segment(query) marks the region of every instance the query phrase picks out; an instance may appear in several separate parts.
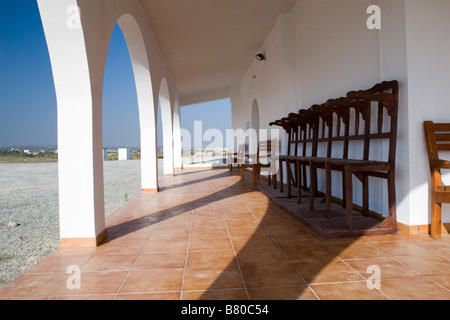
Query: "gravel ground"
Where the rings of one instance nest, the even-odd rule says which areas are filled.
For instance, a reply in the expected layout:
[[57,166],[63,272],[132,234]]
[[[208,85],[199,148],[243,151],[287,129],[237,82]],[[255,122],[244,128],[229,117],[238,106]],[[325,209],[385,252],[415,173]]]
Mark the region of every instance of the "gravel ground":
[[[58,184],[57,163],[41,163],[39,164],[0,164],[0,287],[17,277],[48,255],[59,248]],[[109,214],[140,193],[140,161],[104,162],[105,198],[105,214]],[[161,162],[159,168],[163,168]]]

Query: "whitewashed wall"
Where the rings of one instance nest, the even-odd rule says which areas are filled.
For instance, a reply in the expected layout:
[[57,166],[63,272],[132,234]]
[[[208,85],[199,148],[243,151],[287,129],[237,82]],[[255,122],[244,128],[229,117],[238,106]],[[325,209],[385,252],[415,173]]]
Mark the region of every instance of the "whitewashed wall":
[[[260,111],[260,128],[265,129],[270,122],[317,103],[322,103],[329,99],[344,96],[351,90],[367,89],[376,83],[387,80],[399,80],[400,86],[399,119],[397,161],[397,216],[399,222],[409,225],[429,225],[429,176],[422,125],[424,120],[450,121],[450,111],[445,116],[450,93],[450,41],[447,34],[450,29],[450,2],[443,0],[422,1],[418,0],[341,0],[337,1],[323,0],[300,0],[291,13],[281,16],[261,50],[268,56],[265,62],[254,61],[240,85],[239,92],[240,99],[235,99],[233,111],[233,128],[245,128],[245,124],[250,121],[253,101],[257,100]],[[388,213],[385,179],[371,179],[370,192],[370,208],[385,215]],[[368,17],[367,8],[375,4],[381,7],[381,30],[369,30],[366,25]],[[380,143],[372,151],[377,158],[385,158],[387,154],[386,144]],[[334,175],[333,194],[340,197],[342,193],[339,175]],[[361,203],[360,183],[355,181],[355,203]],[[450,222],[449,212],[444,212],[443,222]],[[286,139],[282,139],[282,150],[286,150]],[[324,190],[323,181],[319,187]]]

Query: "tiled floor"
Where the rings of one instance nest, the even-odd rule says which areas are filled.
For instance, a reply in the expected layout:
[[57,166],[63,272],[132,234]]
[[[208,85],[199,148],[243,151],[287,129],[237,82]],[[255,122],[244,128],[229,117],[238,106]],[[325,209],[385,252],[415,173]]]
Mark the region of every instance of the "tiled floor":
[[[265,196],[251,188],[250,178],[243,183],[238,175],[230,175],[226,170],[181,171],[176,177],[164,179],[162,192],[155,194],[142,194],[107,218],[109,241],[97,249],[61,249],[0,290],[0,299],[166,299],[170,300],[217,299],[237,300],[258,299],[450,299],[450,236],[436,242],[427,236],[405,237],[394,235],[345,239],[323,240],[298,222],[275,207]],[[73,274],[67,272],[68,266],[77,266],[81,269],[79,289],[69,289]],[[372,270],[379,270],[381,280],[377,289],[367,284],[376,275]]]

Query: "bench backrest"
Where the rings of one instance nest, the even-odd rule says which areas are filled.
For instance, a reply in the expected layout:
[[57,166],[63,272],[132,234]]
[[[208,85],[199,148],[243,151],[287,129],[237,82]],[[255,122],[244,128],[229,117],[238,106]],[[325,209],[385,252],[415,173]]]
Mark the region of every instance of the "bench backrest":
[[440,152],[450,152],[450,123],[435,123],[431,121],[425,121],[424,124],[425,135],[428,155],[430,166],[434,167],[434,163],[440,159]]
[[[274,124],[289,126],[288,155],[309,156],[313,157],[320,156],[332,157],[340,150],[339,158],[348,159],[349,155],[350,144],[355,143],[363,145],[358,156],[352,158],[360,160],[369,160],[372,141],[388,140],[388,161],[393,168],[395,164],[398,114],[398,81],[381,82],[368,90],[352,91],[345,97],[329,100],[321,105],[315,105],[307,110],[300,110],[298,114],[291,114]],[[319,149],[327,151],[318,153]]]
[[[372,112],[372,107],[370,115],[364,115],[367,117],[365,131],[362,136],[357,134],[353,137],[349,137],[349,139],[362,139],[364,142],[364,151],[363,160],[369,160],[370,148],[371,142],[377,140],[384,140],[389,143],[387,160],[394,168],[395,162],[397,139],[398,111],[398,95],[399,89],[397,80],[388,82],[383,82],[376,85],[370,89],[362,91],[352,91],[347,94],[347,98],[353,101],[358,101],[367,102],[371,104],[375,104],[376,112]],[[376,120],[376,128],[368,128],[369,123],[372,126],[371,119]],[[365,109],[361,109],[363,113]]]

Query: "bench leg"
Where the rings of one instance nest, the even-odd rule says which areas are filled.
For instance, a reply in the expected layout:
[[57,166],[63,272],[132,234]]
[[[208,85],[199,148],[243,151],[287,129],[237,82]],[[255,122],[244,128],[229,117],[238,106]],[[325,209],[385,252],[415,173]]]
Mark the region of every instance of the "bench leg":
[[397,224],[396,203],[396,193],[395,176],[395,172],[394,170],[390,170],[388,178],[388,198],[389,210],[389,214],[391,221],[391,227],[395,229],[397,229]]
[[253,176],[253,187],[256,189],[258,185],[258,181],[260,176],[260,171],[261,169],[259,165],[254,165],[252,166]]
[[346,192],[346,198],[347,220],[347,227],[350,232],[353,232],[353,197],[352,176],[352,171],[350,166],[346,166],[345,169]]
[[306,165],[302,165],[303,169],[303,187],[305,192],[309,191],[308,190],[307,184],[308,186],[307,178],[307,174]]
[[272,175],[273,179],[273,183],[274,189],[277,189],[277,172],[278,171],[274,170],[274,174]]
[[328,219],[331,218],[331,207],[332,187],[332,182],[331,169],[331,165],[327,163],[325,166],[326,172],[326,205],[327,217]]
[[280,192],[284,193],[283,176],[283,162],[280,158],[279,163],[280,180]]
[[316,171],[312,162],[310,160],[309,166],[310,164],[310,205],[310,209],[311,211],[314,210],[314,204],[316,185]]
[[369,186],[368,177],[365,173],[363,176],[363,216],[368,217],[369,215]]
[[343,203],[342,205],[345,210],[346,207],[346,183],[345,174],[345,170],[342,170],[342,185],[343,199]]
[[287,183],[287,198],[290,199],[291,199],[291,190],[292,182],[291,177],[292,175],[291,164],[289,159],[286,160],[286,165]]
[[302,178],[301,167],[301,161],[297,160],[296,162],[296,166],[297,170],[296,169],[297,175],[297,184],[298,182],[297,189],[297,203],[300,204],[302,203],[301,196],[302,198],[302,189],[301,184],[300,182]]

